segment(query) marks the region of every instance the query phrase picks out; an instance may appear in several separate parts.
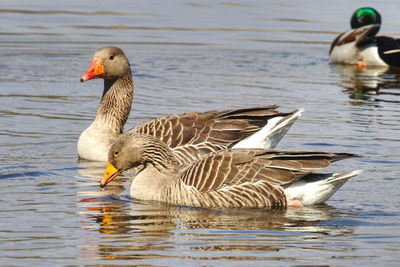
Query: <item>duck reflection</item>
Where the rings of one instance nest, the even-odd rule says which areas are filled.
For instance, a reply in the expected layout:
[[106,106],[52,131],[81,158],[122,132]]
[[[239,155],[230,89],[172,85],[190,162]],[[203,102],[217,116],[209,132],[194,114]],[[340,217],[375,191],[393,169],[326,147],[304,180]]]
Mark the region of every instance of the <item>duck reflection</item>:
[[344,87],[343,91],[347,93],[351,99],[361,100],[365,100],[373,102],[389,102],[400,103],[400,91],[396,91],[400,88],[400,69],[396,68],[382,67],[376,67],[360,68],[352,66],[342,65],[332,65],[332,68],[336,71],[340,73],[342,79],[339,84]]

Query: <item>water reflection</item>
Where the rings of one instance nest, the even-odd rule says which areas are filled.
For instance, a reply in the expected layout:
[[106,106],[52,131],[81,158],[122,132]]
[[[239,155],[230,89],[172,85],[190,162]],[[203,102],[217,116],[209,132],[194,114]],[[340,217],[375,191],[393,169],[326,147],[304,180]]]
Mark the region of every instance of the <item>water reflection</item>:
[[109,197],[105,198],[85,198],[81,200],[80,207],[84,208],[83,214],[87,215],[91,222],[95,222],[98,225],[93,225],[99,232],[113,234],[137,232],[144,233],[151,231],[164,232],[177,228],[186,229],[192,229],[207,228],[233,230],[255,230],[278,231],[288,230],[297,231],[316,232],[323,233],[328,229],[318,223],[332,220],[336,212],[341,212],[330,206],[326,205],[297,209],[290,208],[286,210],[233,209],[229,210],[223,209],[213,209],[173,206],[156,202],[140,202],[128,199],[122,200]]
[[400,69],[385,67],[372,67],[360,69],[360,68],[354,66],[336,65],[332,67],[335,71],[339,72],[342,79],[339,84],[346,89],[343,90],[348,94],[351,99],[367,100],[373,102],[387,102],[400,103],[400,85]]
[[[213,210],[207,209],[170,206],[159,203],[139,202],[128,200],[124,201],[113,199],[84,199],[81,203],[82,228],[89,231],[99,231],[102,235],[99,240],[91,242],[91,247],[82,247],[82,254],[88,254],[87,249],[91,250],[90,256],[111,259],[143,259],[160,258],[167,257],[163,251],[168,251],[178,244],[191,250],[210,251],[278,251],[288,246],[287,241],[299,238],[299,233],[294,234],[290,232],[302,232],[306,235],[300,235],[300,239],[322,239],[335,232],[326,222],[333,219],[339,212],[333,208],[325,205],[313,208],[291,209],[285,211],[245,210]],[[354,233],[354,226],[345,226],[341,225],[338,236]],[[242,258],[236,254],[237,259]],[[173,257],[181,257],[180,254]],[[143,252],[138,254],[138,250]]]
[[[98,183],[104,170],[104,163],[96,163],[83,161],[79,163],[81,177],[78,182],[80,186],[78,204],[81,228],[89,232],[95,231],[101,234],[98,240],[94,240],[81,248],[81,254],[87,257],[105,259],[153,259],[169,257],[179,257],[183,255],[166,255],[165,251],[181,246],[189,250],[208,251],[278,251],[289,246],[288,244],[295,239],[322,239],[330,235],[342,235],[354,232],[354,226],[340,224],[336,233],[330,222],[341,216],[343,212],[327,205],[298,209],[290,208],[286,210],[234,209],[216,209],[196,208],[167,205],[163,203],[131,200],[128,195],[129,177],[125,177],[104,190],[100,189]],[[246,260],[239,255],[235,255],[236,259]],[[261,259],[266,256],[255,257]],[[201,259],[210,259],[205,256]]]
[[77,182],[79,186],[79,195],[86,198],[80,201],[85,202],[90,202],[97,199],[110,196],[113,197],[119,197],[120,195],[126,188],[130,182],[130,176],[125,174],[120,176],[115,183],[111,184],[104,189],[100,188],[100,182],[104,174],[107,163],[103,162],[90,161],[84,160],[79,160],[78,165],[77,163],[79,176],[75,178],[77,178]]

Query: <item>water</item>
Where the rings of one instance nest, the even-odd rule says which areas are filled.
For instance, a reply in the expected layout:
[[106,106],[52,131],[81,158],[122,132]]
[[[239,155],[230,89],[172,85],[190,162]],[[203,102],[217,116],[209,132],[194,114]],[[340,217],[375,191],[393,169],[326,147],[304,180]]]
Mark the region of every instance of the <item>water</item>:
[[[14,1],[4,0],[0,10],[0,211],[0,265],[130,265],[138,264],[171,266],[182,265],[236,266],[305,265],[397,265],[400,260],[399,151],[400,72],[377,69],[365,71],[329,65],[328,56],[329,44],[339,32],[348,28],[348,20],[353,10],[364,4],[359,1],[325,1],[317,4],[313,1],[279,2],[249,1],[111,1],[103,3],[88,1]],[[77,161],[76,145],[80,132],[88,126],[95,115],[100,99],[102,83],[99,79],[80,84],[79,79],[89,65],[93,54],[99,47],[112,44],[121,47],[129,57],[134,70],[135,98],[127,129],[144,120],[172,113],[274,104],[278,104],[286,111],[301,107],[307,109],[279,145],[280,149],[354,152],[363,157],[337,162],[330,169],[334,171],[364,169],[364,173],[352,179],[323,206],[282,211],[238,210],[215,210],[169,206],[154,203],[131,201],[128,196],[129,177],[102,189],[98,186],[106,164]],[[384,6],[375,6],[383,16],[382,33],[399,36],[398,2],[386,1]]]

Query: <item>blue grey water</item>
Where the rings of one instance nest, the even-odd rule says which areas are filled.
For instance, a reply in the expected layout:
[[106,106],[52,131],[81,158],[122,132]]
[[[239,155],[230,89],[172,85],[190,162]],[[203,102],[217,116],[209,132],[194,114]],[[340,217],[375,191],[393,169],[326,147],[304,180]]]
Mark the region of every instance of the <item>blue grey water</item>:
[[[382,33],[400,37],[399,5],[398,1],[260,1],[229,0],[225,1],[98,1],[2,0],[0,8],[0,266],[112,265],[217,266],[328,265],[333,266],[381,265],[394,266],[400,263],[400,71],[379,69],[365,70],[329,65],[328,54],[330,42],[342,31],[348,29],[351,12],[362,5],[374,5],[383,15]],[[173,113],[277,104],[285,111],[303,107],[306,111],[279,144],[279,149],[348,152],[358,153],[361,157],[334,163],[330,171],[365,170],[362,174],[350,180],[324,206],[280,211],[250,210],[215,210],[179,207],[129,200],[129,176],[102,189],[98,186],[105,167],[105,163],[77,162],[76,145],[80,132],[92,122],[100,100],[103,81],[95,80],[80,84],[79,79],[89,66],[94,51],[105,45],[116,45],[123,49],[131,61],[135,84],[134,104],[126,129],[144,120]]]

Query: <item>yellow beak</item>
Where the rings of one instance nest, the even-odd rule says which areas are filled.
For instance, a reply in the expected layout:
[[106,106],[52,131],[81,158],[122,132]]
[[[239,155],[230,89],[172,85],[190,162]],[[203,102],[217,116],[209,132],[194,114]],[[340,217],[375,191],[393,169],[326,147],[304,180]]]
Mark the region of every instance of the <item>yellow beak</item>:
[[120,174],[120,171],[114,167],[111,163],[108,163],[108,164],[105,171],[104,177],[101,182],[101,187],[103,187],[113,180],[115,178]]

